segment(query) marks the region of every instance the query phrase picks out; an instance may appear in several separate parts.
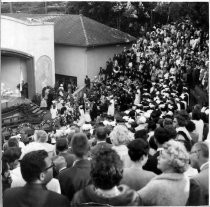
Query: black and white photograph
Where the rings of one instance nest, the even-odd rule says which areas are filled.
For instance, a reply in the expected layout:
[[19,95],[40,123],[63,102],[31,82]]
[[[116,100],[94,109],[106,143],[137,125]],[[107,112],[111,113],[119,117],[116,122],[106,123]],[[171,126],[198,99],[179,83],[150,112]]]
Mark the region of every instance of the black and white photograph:
[[209,206],[209,145],[210,141],[209,128],[209,1],[65,1],[18,1],[2,0],[1,5],[0,35],[1,47],[1,68],[0,73],[1,81],[0,112],[1,178],[0,193],[3,207],[28,207],[127,206]]

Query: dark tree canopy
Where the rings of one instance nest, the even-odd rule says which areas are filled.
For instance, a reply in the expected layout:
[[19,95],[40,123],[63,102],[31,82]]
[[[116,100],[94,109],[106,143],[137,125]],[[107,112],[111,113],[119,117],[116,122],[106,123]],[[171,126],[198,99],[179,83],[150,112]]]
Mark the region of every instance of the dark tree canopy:
[[29,13],[56,13],[77,14],[81,14],[85,16],[100,22],[111,27],[113,27],[137,37],[142,35],[141,30],[143,25],[146,30],[150,30],[154,24],[160,24],[160,25],[172,22],[186,18],[190,18],[195,25],[200,27],[205,30],[209,30],[209,2],[138,2],[140,1],[132,2],[126,2],[102,1],[98,2],[84,1],[77,1],[61,2],[30,2],[26,3],[20,2],[8,3],[4,2],[1,6],[1,12],[4,13],[12,12]]

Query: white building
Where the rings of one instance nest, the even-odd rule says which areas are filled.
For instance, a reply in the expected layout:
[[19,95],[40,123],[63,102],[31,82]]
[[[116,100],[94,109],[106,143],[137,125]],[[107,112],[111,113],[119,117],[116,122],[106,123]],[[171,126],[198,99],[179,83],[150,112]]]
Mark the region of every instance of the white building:
[[40,92],[42,88],[46,85],[52,85],[55,83],[55,79],[54,42],[54,24],[47,22],[38,22],[28,19],[25,21],[2,15],[1,18],[1,81],[5,88],[15,92],[17,85],[23,80],[28,83],[28,87],[29,97],[32,97],[36,92]]
[[[100,66],[104,68],[108,59],[121,52],[125,46],[129,47],[136,39],[128,34],[122,32],[116,29],[107,26],[88,18],[80,15],[56,15],[50,14],[46,15],[42,14],[3,14],[7,16],[2,16],[2,23],[1,27],[2,34],[1,45],[3,52],[4,50],[2,65],[3,74],[2,79],[8,76],[8,70],[12,71],[16,70],[16,79],[10,82],[15,82],[13,86],[19,82],[18,67],[25,68],[22,71],[29,71],[23,73],[25,80],[29,82],[32,75],[25,75],[32,72],[34,74],[35,84],[35,91],[41,93],[41,88],[45,85],[54,85],[56,79],[60,81],[65,80],[76,81],[78,87],[83,86],[85,77],[87,75],[92,79],[98,74]],[[27,62],[14,55],[7,57],[8,50],[13,50],[18,51],[18,54],[25,54],[31,61],[32,69],[28,68]],[[49,77],[45,75],[48,70]],[[20,62],[18,66],[17,62]]]

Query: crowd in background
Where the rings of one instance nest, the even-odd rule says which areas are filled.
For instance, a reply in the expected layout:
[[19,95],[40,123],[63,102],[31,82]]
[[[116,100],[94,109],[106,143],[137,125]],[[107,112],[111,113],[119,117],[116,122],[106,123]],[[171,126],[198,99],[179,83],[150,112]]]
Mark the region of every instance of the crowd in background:
[[190,21],[191,20],[165,25],[150,32],[146,32],[131,48],[126,49],[107,61],[106,68],[100,68],[99,77],[92,85],[89,78],[85,78],[86,91],[79,99],[73,96],[71,91],[65,93],[62,83],[56,91],[56,97],[51,97],[50,89],[44,90],[41,107],[49,110],[50,117],[56,122],[47,132],[43,130],[36,130],[30,141],[21,135],[7,136],[3,147],[2,170],[4,195],[3,199],[5,206],[20,206],[26,202],[31,206],[48,206],[53,205],[62,206],[101,205],[110,206],[170,205],[192,205],[209,205],[208,172],[209,146],[209,114],[208,103],[205,99],[198,104],[191,105],[190,90],[198,86],[208,93],[208,85],[209,49],[208,35],[199,28],[195,28]]

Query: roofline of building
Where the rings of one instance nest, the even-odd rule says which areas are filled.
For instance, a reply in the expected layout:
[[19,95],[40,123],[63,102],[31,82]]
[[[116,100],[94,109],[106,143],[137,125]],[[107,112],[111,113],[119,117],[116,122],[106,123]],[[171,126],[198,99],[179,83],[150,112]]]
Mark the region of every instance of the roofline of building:
[[34,58],[31,54],[21,51],[8,48],[1,48],[1,55],[8,55],[21,56],[25,58]]
[[21,24],[23,24],[28,26],[32,26],[45,25],[54,25],[54,22],[43,22],[45,21],[41,22],[28,22],[30,21],[23,20],[16,18],[8,16],[2,15],[1,14],[1,19],[5,19],[11,21],[17,22]]
[[71,46],[75,47],[90,48],[100,47],[109,46],[120,45],[127,44],[131,44],[136,41],[134,40],[127,42],[122,42],[110,43],[104,44],[90,45],[82,45],[72,44],[60,43],[56,43],[55,41],[55,45]]

